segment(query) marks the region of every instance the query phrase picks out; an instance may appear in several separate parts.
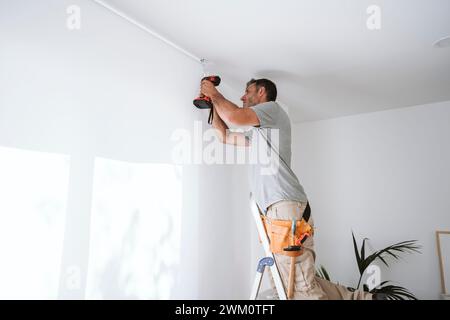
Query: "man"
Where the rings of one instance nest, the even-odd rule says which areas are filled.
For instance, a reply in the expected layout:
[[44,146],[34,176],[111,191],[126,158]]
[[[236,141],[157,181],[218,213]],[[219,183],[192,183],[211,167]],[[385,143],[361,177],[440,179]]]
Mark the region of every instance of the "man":
[[[263,174],[263,164],[251,164],[250,169],[250,187],[260,211],[269,219],[286,220],[301,219],[306,208],[308,200],[303,188],[290,167],[291,159],[291,127],[288,115],[275,101],[277,96],[277,90],[275,84],[267,79],[252,79],[247,83],[245,94],[241,97],[243,108],[239,107],[223,97],[223,96],[210,81],[204,80],[201,85],[201,93],[211,98],[214,108],[213,121],[212,125],[217,131],[219,139],[222,143],[251,147],[256,136],[260,134],[276,156],[276,170],[268,174]],[[295,266],[294,299],[372,299],[372,294],[360,291],[351,292],[344,287],[332,283],[315,276],[315,258],[313,237],[309,237],[303,244],[304,251],[300,256],[295,258]],[[280,254],[275,254],[275,259],[285,288],[287,288],[291,257]],[[226,123],[241,126],[252,126],[251,130],[247,133],[229,132]],[[271,139],[270,132],[274,129],[278,130],[278,139]],[[311,215],[307,222],[313,227],[314,223]],[[272,289],[276,292],[274,282],[271,278]]]

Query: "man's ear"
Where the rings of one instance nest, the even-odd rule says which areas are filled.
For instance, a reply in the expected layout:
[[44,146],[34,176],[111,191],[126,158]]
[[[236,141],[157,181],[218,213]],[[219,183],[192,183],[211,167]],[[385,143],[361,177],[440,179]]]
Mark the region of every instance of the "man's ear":
[[260,87],[258,90],[258,96],[259,96],[261,100],[267,101],[267,93],[265,88],[264,87]]
[[266,93],[265,88],[261,86],[258,90],[258,96],[263,97]]

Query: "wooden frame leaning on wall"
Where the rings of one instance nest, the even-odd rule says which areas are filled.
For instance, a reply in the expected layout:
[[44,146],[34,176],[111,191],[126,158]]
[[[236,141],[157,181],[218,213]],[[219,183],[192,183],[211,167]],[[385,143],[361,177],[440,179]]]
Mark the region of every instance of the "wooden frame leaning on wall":
[[446,276],[449,278],[450,274],[446,274],[446,270],[449,270],[450,265],[445,265],[450,263],[450,257],[447,252],[443,252],[443,248],[449,247],[442,244],[445,242],[450,242],[450,231],[436,231],[436,238],[438,255],[440,268],[441,284],[442,292],[442,296],[446,299],[450,298],[450,294],[446,291],[450,289],[446,285]]

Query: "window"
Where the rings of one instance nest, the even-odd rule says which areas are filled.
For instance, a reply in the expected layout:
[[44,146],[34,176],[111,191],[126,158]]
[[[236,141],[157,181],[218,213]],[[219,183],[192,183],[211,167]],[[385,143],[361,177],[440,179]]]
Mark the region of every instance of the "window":
[[70,156],[0,147],[0,251],[1,255],[0,270],[0,299],[57,299],[59,276],[60,271],[65,222],[66,202],[70,164]]
[[139,164],[96,158],[95,163],[90,233],[90,249],[86,296],[87,299],[168,299],[175,282],[176,269],[180,262],[180,233],[182,200],[181,167],[168,164]]

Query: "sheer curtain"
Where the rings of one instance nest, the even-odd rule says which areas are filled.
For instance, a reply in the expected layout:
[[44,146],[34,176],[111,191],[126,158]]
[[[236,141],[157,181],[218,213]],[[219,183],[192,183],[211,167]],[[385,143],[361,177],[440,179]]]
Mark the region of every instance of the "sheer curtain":
[[2,262],[0,266],[0,297],[7,299],[150,299],[245,298],[250,288],[248,259],[239,257],[247,245],[236,240],[244,235],[232,194],[240,194],[241,177],[235,177],[233,165],[177,164],[173,159],[173,133],[180,128],[193,135],[196,120],[201,120],[204,127],[207,113],[193,108],[192,99],[197,94],[201,70],[198,64],[148,35],[136,29],[89,1],[80,1],[81,30],[69,30],[66,24],[68,1],[49,0],[37,2],[19,0],[14,2],[0,1],[0,154],[0,214]]

